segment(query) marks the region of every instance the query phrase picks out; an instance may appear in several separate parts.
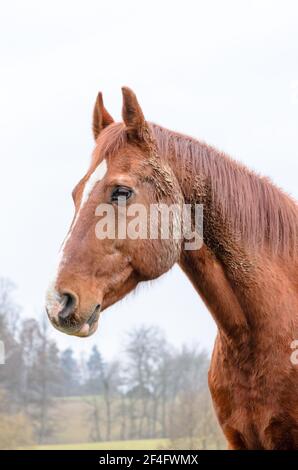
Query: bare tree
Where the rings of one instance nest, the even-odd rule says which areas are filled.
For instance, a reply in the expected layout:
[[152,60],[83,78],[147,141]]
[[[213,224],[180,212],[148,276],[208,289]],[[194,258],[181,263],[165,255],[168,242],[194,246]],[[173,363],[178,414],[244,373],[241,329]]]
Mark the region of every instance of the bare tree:
[[39,443],[44,442],[52,433],[54,426],[54,415],[49,413],[51,407],[53,403],[53,397],[57,394],[61,380],[61,373],[59,352],[54,342],[50,340],[48,332],[48,325],[45,319],[39,324],[36,320],[30,319],[24,321],[20,337],[23,348],[23,352],[25,367],[23,395],[24,408],[33,421],[34,424],[36,437]]
[[[160,431],[159,435],[162,437],[168,436],[169,432],[168,431],[168,403],[171,398],[173,369],[173,352],[169,348],[167,344],[164,345],[160,352],[160,361],[159,366],[157,372],[156,383],[157,387],[157,391],[154,395],[157,402],[155,406],[155,426],[153,431],[153,435],[156,436],[156,423],[159,416],[160,424]],[[158,405],[161,408],[158,411]]]
[[120,390],[120,402],[118,415],[120,418],[120,428],[119,439],[121,440],[125,440],[127,435],[127,426],[128,408],[127,404],[126,395],[124,391]]
[[91,415],[93,419],[93,437],[100,438],[103,434],[99,431],[105,426],[105,440],[111,440],[112,430],[114,411],[114,407],[116,399],[120,395],[119,390],[121,383],[120,370],[118,362],[109,362],[104,361],[96,346],[94,346],[87,364],[88,370],[88,380],[86,390],[95,396],[88,400],[91,410]]
[[62,378],[63,396],[75,396],[79,395],[81,390],[80,375],[80,369],[77,361],[74,355],[73,349],[69,347],[61,352],[61,366],[63,371]]
[[100,396],[102,393],[103,386],[102,381],[102,376],[101,372],[103,360],[100,354],[96,345],[94,345],[90,356],[87,362],[87,381],[85,387],[88,394],[86,400],[89,406],[90,410],[88,418],[91,422],[90,436],[93,441],[100,441],[102,436],[101,434],[102,416],[102,407],[100,401]]
[[100,371],[103,389],[102,388],[103,399],[105,407],[106,436],[107,441],[111,440],[112,425],[113,411],[112,409],[113,405],[113,400],[118,394],[118,389],[120,381],[119,378],[119,365],[117,362],[107,363],[103,362],[100,368]]
[[92,441],[98,442],[102,440],[101,429],[102,418],[101,413],[101,407],[99,397],[96,395],[91,395],[86,398],[86,402],[88,403],[90,411],[88,417],[88,422],[91,423],[90,426],[90,437]]
[[194,348],[184,347],[181,352],[175,355],[173,359],[172,378],[172,387],[171,416],[169,432],[173,448],[190,449],[196,449],[200,448],[205,449],[211,446],[220,446],[220,436],[218,432],[218,426],[214,416],[207,385],[207,371],[209,360],[207,354]]
[[21,387],[21,376],[23,368],[22,353],[21,348],[17,340],[17,320],[19,313],[19,308],[13,300],[13,292],[16,286],[7,279],[0,277],[0,339],[3,343],[5,356],[4,361],[0,368],[0,387],[7,391],[11,399],[8,405],[11,410],[15,409],[19,402]]
[[[149,437],[152,432],[152,420],[156,419],[157,415],[158,401],[159,394],[157,393],[156,378],[161,356],[161,351],[164,346],[165,340],[161,332],[157,328],[145,326],[134,330],[128,336],[128,342],[126,348],[126,352],[128,359],[128,369],[130,388],[129,392],[131,397],[135,398],[139,404],[138,409],[138,425],[137,434],[138,438]],[[133,416],[131,408],[131,417]]]

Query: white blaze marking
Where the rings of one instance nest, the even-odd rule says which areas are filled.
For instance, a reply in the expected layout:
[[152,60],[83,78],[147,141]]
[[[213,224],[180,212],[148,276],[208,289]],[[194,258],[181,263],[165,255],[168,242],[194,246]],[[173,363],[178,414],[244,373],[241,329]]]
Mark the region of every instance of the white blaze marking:
[[79,208],[72,226],[64,240],[58,254],[58,259],[56,271],[56,274],[47,292],[46,302],[50,312],[58,300],[59,296],[55,289],[56,283],[61,266],[61,265],[64,260],[64,251],[67,243],[71,236],[73,230],[78,220],[80,213],[84,206],[87,202],[96,183],[102,179],[106,175],[107,167],[105,158],[97,167],[86,182],[84,188]]
[[98,166],[90,176],[88,180],[86,181],[83,192],[80,204],[80,206],[71,229],[66,238],[61,248],[64,249],[65,246],[67,241],[71,235],[72,232],[76,224],[79,217],[79,215],[83,207],[88,200],[91,193],[93,189],[97,182],[101,180],[105,176],[107,169],[107,167],[105,159],[98,165]]

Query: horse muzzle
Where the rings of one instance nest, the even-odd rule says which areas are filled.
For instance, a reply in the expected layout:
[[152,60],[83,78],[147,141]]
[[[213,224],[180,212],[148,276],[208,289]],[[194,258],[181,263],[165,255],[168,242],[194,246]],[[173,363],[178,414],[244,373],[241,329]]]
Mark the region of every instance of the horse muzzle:
[[97,328],[101,306],[100,304],[95,305],[89,310],[87,314],[79,314],[79,299],[73,292],[64,292],[61,294],[54,289],[50,288],[48,291],[46,301],[46,311],[51,322],[55,328],[64,333],[81,337],[85,337],[89,336],[95,332]]

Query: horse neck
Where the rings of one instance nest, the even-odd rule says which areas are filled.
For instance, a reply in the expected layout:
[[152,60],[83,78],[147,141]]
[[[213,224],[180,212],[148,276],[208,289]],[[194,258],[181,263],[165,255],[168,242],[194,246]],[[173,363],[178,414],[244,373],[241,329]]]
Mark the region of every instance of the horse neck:
[[[267,301],[268,297],[272,296],[271,274],[276,262],[265,247],[256,252],[247,249],[227,221],[222,209],[214,202],[207,175],[203,171],[198,175],[192,175],[193,168],[190,161],[184,167],[176,163],[185,157],[183,155],[174,155],[169,151],[165,157],[175,174],[185,198],[185,203],[194,202],[202,204],[204,209],[204,242],[201,250],[184,250],[181,255],[180,266],[188,277],[214,317],[221,335],[234,345],[239,343],[244,344],[252,330],[256,331],[261,328],[267,328],[268,322],[268,309],[263,308]],[[263,279],[267,279],[265,285]]]

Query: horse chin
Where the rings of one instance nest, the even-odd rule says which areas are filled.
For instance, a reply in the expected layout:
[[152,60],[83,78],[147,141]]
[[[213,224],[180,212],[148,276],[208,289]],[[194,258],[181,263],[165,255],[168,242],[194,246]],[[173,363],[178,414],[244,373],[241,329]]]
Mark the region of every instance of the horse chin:
[[91,325],[90,326],[87,322],[83,324],[83,326],[75,333],[72,334],[75,336],[83,338],[88,337],[89,337],[95,333],[98,327],[98,320]]

